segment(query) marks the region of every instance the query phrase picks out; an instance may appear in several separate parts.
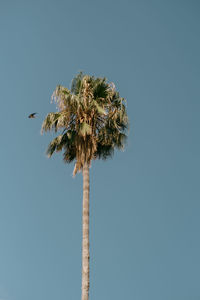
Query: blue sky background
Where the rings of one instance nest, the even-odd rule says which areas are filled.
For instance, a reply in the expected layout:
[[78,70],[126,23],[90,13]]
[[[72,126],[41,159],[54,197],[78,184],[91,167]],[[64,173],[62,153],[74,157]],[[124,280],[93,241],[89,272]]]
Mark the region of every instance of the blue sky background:
[[[200,150],[199,130],[200,126],[200,38],[200,4],[198,0],[105,1],[86,0],[82,1],[46,0],[22,1],[0,0],[0,34],[1,38],[0,55],[1,112],[0,123],[1,132],[0,165],[0,300],[31,300],[80,299],[81,291],[81,222],[82,200],[82,175],[72,178],[73,165],[64,165],[60,154],[48,160],[44,151],[54,134],[40,135],[42,121],[47,113],[56,109],[50,102],[50,96],[58,83],[69,87],[72,78],[81,70],[96,76],[105,76],[115,84],[121,95],[127,99],[130,122],[129,141],[125,152],[117,152],[112,160],[105,162],[100,161],[93,163],[91,170],[91,282],[90,299],[101,300],[121,299],[140,300],[200,300],[200,240],[199,236],[200,220],[200,184],[199,180]],[[39,113],[38,118],[34,120],[27,119],[27,115],[35,111]]]

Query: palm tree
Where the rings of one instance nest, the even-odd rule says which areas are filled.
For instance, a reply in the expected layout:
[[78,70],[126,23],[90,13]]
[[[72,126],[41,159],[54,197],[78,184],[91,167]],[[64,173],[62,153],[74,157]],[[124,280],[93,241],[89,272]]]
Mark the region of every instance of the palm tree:
[[67,163],[75,162],[73,176],[78,172],[82,172],[83,176],[83,201],[82,224],[82,300],[89,300],[89,170],[92,160],[99,159],[106,159],[113,155],[115,147],[123,150],[126,138],[126,131],[128,124],[128,120],[125,103],[125,99],[121,98],[115,88],[115,84],[107,82],[106,78],[96,78],[92,76],[85,75],[81,72],[73,79],[70,90],[63,86],[58,85],[52,95],[52,100],[56,102],[58,111],[50,113],[47,115],[42,125],[42,131],[49,131],[53,130],[60,133],[57,137],[52,140],[47,149],[47,154],[50,158],[54,152],[58,152],[63,150],[63,160]]

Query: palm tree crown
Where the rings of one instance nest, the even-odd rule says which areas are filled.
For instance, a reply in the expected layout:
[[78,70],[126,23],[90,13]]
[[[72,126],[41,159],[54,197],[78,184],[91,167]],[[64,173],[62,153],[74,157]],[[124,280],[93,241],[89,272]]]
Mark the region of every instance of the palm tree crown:
[[123,149],[126,138],[126,131],[128,124],[128,120],[125,103],[125,99],[120,97],[119,93],[117,92],[113,83],[108,83],[106,78],[96,78],[93,76],[85,75],[81,72],[73,79],[70,90],[63,86],[58,85],[53,93],[52,98],[57,104],[58,111],[54,113],[49,113],[46,117],[42,125],[42,132],[53,130],[56,132],[60,130],[60,134],[52,140],[47,149],[47,154],[50,158],[54,152],[58,152],[63,150],[63,160],[68,163],[75,161],[74,175],[83,169],[83,166],[86,162],[89,166],[92,160],[98,158],[106,159],[114,153],[114,148]]

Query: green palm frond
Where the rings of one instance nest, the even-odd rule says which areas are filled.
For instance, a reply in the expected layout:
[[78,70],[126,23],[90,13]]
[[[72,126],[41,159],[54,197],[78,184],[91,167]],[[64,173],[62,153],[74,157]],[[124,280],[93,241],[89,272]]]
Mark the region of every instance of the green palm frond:
[[43,122],[41,131],[42,133],[47,131],[52,131],[50,130],[54,129],[56,133],[57,132],[57,128],[58,120],[61,114],[62,113],[49,113],[46,117],[44,121]]
[[81,123],[80,126],[79,133],[84,137],[87,135],[91,135],[92,131],[92,129],[90,125],[85,122]]
[[71,92],[76,95],[78,95],[82,84],[82,80],[84,76],[83,72],[80,72],[78,75],[73,78],[71,85]]
[[98,103],[96,100],[93,100],[93,104],[92,102],[93,106],[95,106],[96,109],[99,114],[102,115],[100,114],[106,115],[106,110],[99,104]]
[[62,135],[60,135],[58,136],[52,140],[48,147],[46,152],[48,157],[51,157],[55,151],[58,152],[62,150],[61,142],[62,138]]

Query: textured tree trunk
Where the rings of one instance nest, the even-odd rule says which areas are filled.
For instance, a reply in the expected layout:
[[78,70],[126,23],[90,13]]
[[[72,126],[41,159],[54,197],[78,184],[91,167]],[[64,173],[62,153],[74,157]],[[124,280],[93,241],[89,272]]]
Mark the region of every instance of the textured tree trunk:
[[82,223],[82,300],[88,300],[89,298],[89,168],[88,164],[84,164],[83,169],[83,202]]

